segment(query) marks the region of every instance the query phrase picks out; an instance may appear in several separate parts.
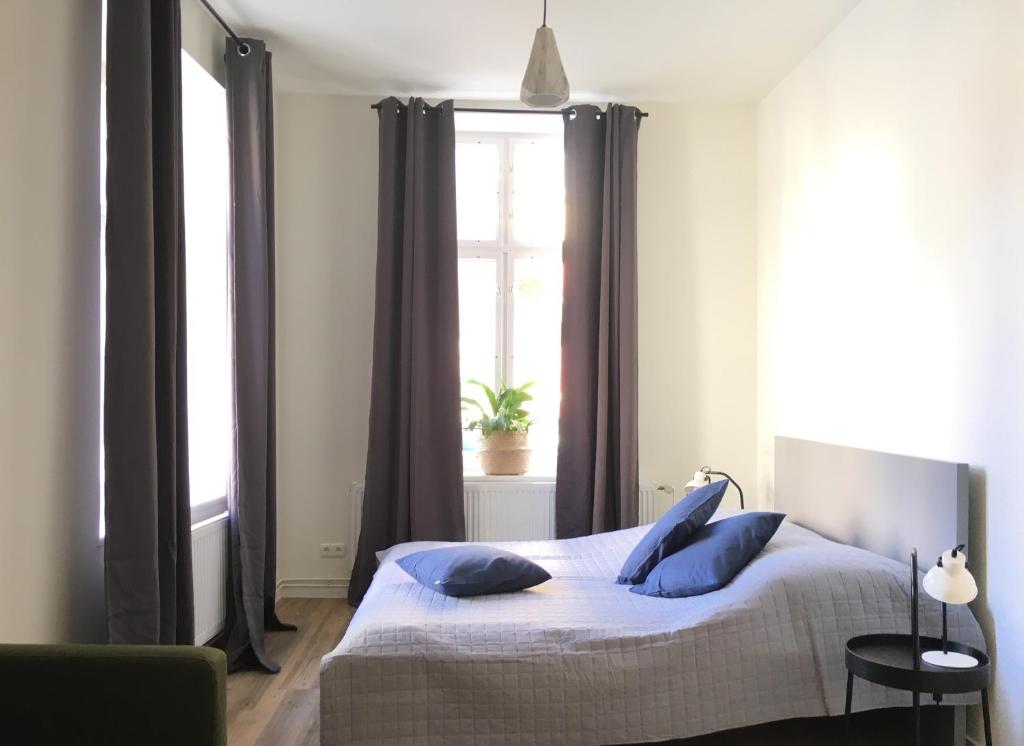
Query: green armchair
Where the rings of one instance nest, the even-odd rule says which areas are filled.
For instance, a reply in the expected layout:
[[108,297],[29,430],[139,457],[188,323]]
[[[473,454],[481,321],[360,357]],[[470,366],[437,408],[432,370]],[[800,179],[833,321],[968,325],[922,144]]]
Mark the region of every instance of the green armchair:
[[226,660],[222,651],[204,647],[174,646],[53,645],[0,645],[0,742],[28,746],[39,744],[94,744],[98,746],[151,745],[226,746]]

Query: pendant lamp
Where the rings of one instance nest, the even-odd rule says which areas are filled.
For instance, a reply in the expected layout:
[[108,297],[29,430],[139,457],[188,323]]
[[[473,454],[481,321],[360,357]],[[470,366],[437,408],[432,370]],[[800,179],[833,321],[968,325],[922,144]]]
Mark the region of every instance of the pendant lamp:
[[567,102],[570,94],[569,84],[560,58],[553,30],[546,25],[547,0],[544,0],[544,11],[542,25],[536,31],[531,54],[521,86],[520,97],[521,101],[528,106],[538,108],[559,106]]

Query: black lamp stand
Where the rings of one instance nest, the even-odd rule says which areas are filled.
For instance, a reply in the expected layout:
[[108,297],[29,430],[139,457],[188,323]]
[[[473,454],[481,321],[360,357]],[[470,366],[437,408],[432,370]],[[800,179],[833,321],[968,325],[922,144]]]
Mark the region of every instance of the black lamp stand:
[[706,475],[723,476],[735,487],[738,492],[740,501],[741,509],[745,509],[743,490],[737,482],[728,474],[722,471],[711,470],[709,466],[703,466],[700,471]]

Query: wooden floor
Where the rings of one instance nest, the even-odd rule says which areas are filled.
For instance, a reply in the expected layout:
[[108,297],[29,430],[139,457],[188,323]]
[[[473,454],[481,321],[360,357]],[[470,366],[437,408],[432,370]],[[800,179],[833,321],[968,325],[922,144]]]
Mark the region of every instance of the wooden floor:
[[[281,620],[299,625],[298,632],[268,632],[267,641],[270,654],[283,667],[277,675],[252,672],[235,673],[228,677],[228,740],[230,746],[319,746],[319,658],[337,646],[354,612],[344,599],[282,599],[277,606]],[[845,744],[849,746],[900,746],[911,741],[909,710],[883,710],[855,714],[853,734],[846,733],[842,718],[821,718],[788,721],[671,742],[676,746],[821,746],[825,744]],[[948,744],[952,728],[951,709],[927,707],[923,716],[924,730],[922,742],[926,744]]]
[[317,746],[319,742],[319,659],[335,647],[341,638],[354,611],[344,599],[282,599],[277,603],[278,615],[282,621],[296,623],[300,628],[297,632],[271,632],[266,635],[269,654],[281,665],[281,671],[275,675],[253,672],[240,672],[228,676],[228,746]]

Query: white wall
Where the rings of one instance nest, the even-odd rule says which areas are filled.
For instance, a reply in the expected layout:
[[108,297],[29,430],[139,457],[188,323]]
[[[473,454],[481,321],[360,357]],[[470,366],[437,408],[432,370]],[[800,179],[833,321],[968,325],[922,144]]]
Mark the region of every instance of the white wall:
[[759,469],[762,488],[771,489],[771,436],[783,434],[972,464],[972,506],[969,554],[983,594],[974,605],[995,656],[996,743],[1024,743],[1024,603],[1019,602],[1019,579],[1024,566],[1024,504],[1019,497],[1024,480],[1024,316],[1019,305],[1024,282],[1024,4],[1016,0],[865,0],[761,105],[759,115],[760,184],[759,287]]
[[[287,594],[341,593],[337,581],[348,577],[352,559],[350,482],[363,479],[366,453],[376,240],[377,116],[368,108],[371,99],[285,93],[276,99],[278,339],[279,577]],[[755,277],[756,113],[753,106],[688,107],[644,103],[652,116],[643,122],[640,139],[640,423],[641,477],[681,486],[706,462],[730,472],[744,485],[754,485],[756,361]],[[349,556],[340,560],[319,558],[320,542],[348,542]]]
[[98,542],[99,509],[98,460],[99,96],[100,0],[69,3],[62,0],[7,0],[0,11],[0,99],[5,102],[0,122],[0,437],[0,608],[0,642],[98,639],[104,635],[102,578]]
[[[377,118],[369,99],[316,95],[279,95],[275,102],[277,245],[278,516],[278,576],[290,594],[313,595],[325,591],[326,579],[348,578],[352,560],[350,482],[363,479],[367,444],[376,251],[377,197]],[[320,559],[319,543],[340,541],[350,544],[344,559]]]
[[181,44],[188,54],[218,81],[223,85],[226,79],[224,58],[225,42],[225,33],[198,0],[181,0]]
[[[746,491],[748,507],[756,507],[755,479],[756,345],[756,111],[753,105],[676,106],[652,103],[642,106],[652,115],[642,123],[639,142],[639,428],[641,478],[670,483],[678,492],[704,464],[731,474]],[[738,505],[736,493],[731,488],[725,502]]]

